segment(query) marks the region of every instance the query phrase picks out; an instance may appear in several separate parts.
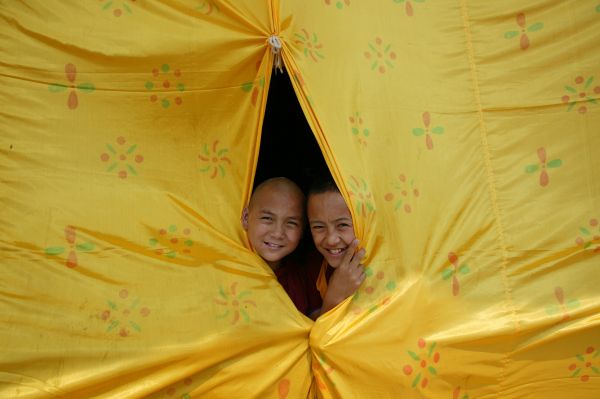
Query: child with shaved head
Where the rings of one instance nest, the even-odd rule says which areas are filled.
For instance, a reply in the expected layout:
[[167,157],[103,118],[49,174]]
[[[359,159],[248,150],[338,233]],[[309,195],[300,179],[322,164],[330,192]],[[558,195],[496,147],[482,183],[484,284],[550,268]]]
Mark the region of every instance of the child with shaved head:
[[312,256],[292,256],[300,242],[305,228],[305,197],[299,187],[291,180],[281,177],[269,179],[257,186],[253,193],[248,206],[243,210],[241,221],[253,249],[273,270],[279,282],[288,294],[299,311],[307,315],[315,314],[321,308],[321,298],[316,286],[316,281],[319,272],[320,260]]

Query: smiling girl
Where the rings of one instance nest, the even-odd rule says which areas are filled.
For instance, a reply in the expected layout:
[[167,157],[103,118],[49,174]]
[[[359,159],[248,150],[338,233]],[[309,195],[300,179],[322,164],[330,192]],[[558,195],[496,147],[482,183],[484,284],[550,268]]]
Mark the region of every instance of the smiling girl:
[[320,273],[317,285],[323,299],[320,315],[332,309],[345,299],[354,294],[365,279],[364,266],[360,263],[366,253],[363,248],[356,252],[358,241],[355,236],[352,218],[349,210],[333,179],[314,184],[309,191],[307,209],[309,225],[315,246],[326,262]]

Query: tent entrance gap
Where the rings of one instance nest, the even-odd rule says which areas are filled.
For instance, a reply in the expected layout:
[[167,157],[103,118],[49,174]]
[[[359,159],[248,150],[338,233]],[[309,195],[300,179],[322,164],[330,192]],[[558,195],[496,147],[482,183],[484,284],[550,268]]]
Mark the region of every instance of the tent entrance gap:
[[272,177],[284,176],[294,181],[306,192],[313,179],[318,176],[329,172],[321,151],[301,108],[288,75],[288,73],[272,73],[271,78],[262,130],[258,161],[254,183],[255,187],[263,181]]

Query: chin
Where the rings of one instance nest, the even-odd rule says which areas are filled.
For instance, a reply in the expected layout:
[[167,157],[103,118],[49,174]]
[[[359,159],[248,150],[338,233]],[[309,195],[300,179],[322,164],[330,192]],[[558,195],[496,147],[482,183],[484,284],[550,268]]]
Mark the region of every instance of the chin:
[[338,267],[341,263],[341,260],[337,259],[336,258],[333,262],[331,261],[326,257],[325,258],[325,259],[330,267],[334,268],[334,269]]

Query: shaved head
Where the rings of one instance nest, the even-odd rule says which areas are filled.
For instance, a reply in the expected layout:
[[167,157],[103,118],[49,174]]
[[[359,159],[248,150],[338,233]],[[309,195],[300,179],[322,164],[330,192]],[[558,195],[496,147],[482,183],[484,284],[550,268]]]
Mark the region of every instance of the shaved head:
[[282,259],[296,249],[301,239],[304,227],[305,211],[305,197],[299,187],[289,179],[281,177],[277,177],[266,180],[256,187],[247,208],[243,210],[241,219],[242,225],[247,234],[252,247],[274,271],[278,268]]
[[[303,193],[296,183],[289,179],[284,177],[274,177],[264,181],[257,186],[252,194],[248,208],[251,209],[256,202],[256,199],[266,194],[271,195],[274,193],[280,193],[297,198],[303,205],[305,198]],[[302,207],[304,210],[304,205]]]

